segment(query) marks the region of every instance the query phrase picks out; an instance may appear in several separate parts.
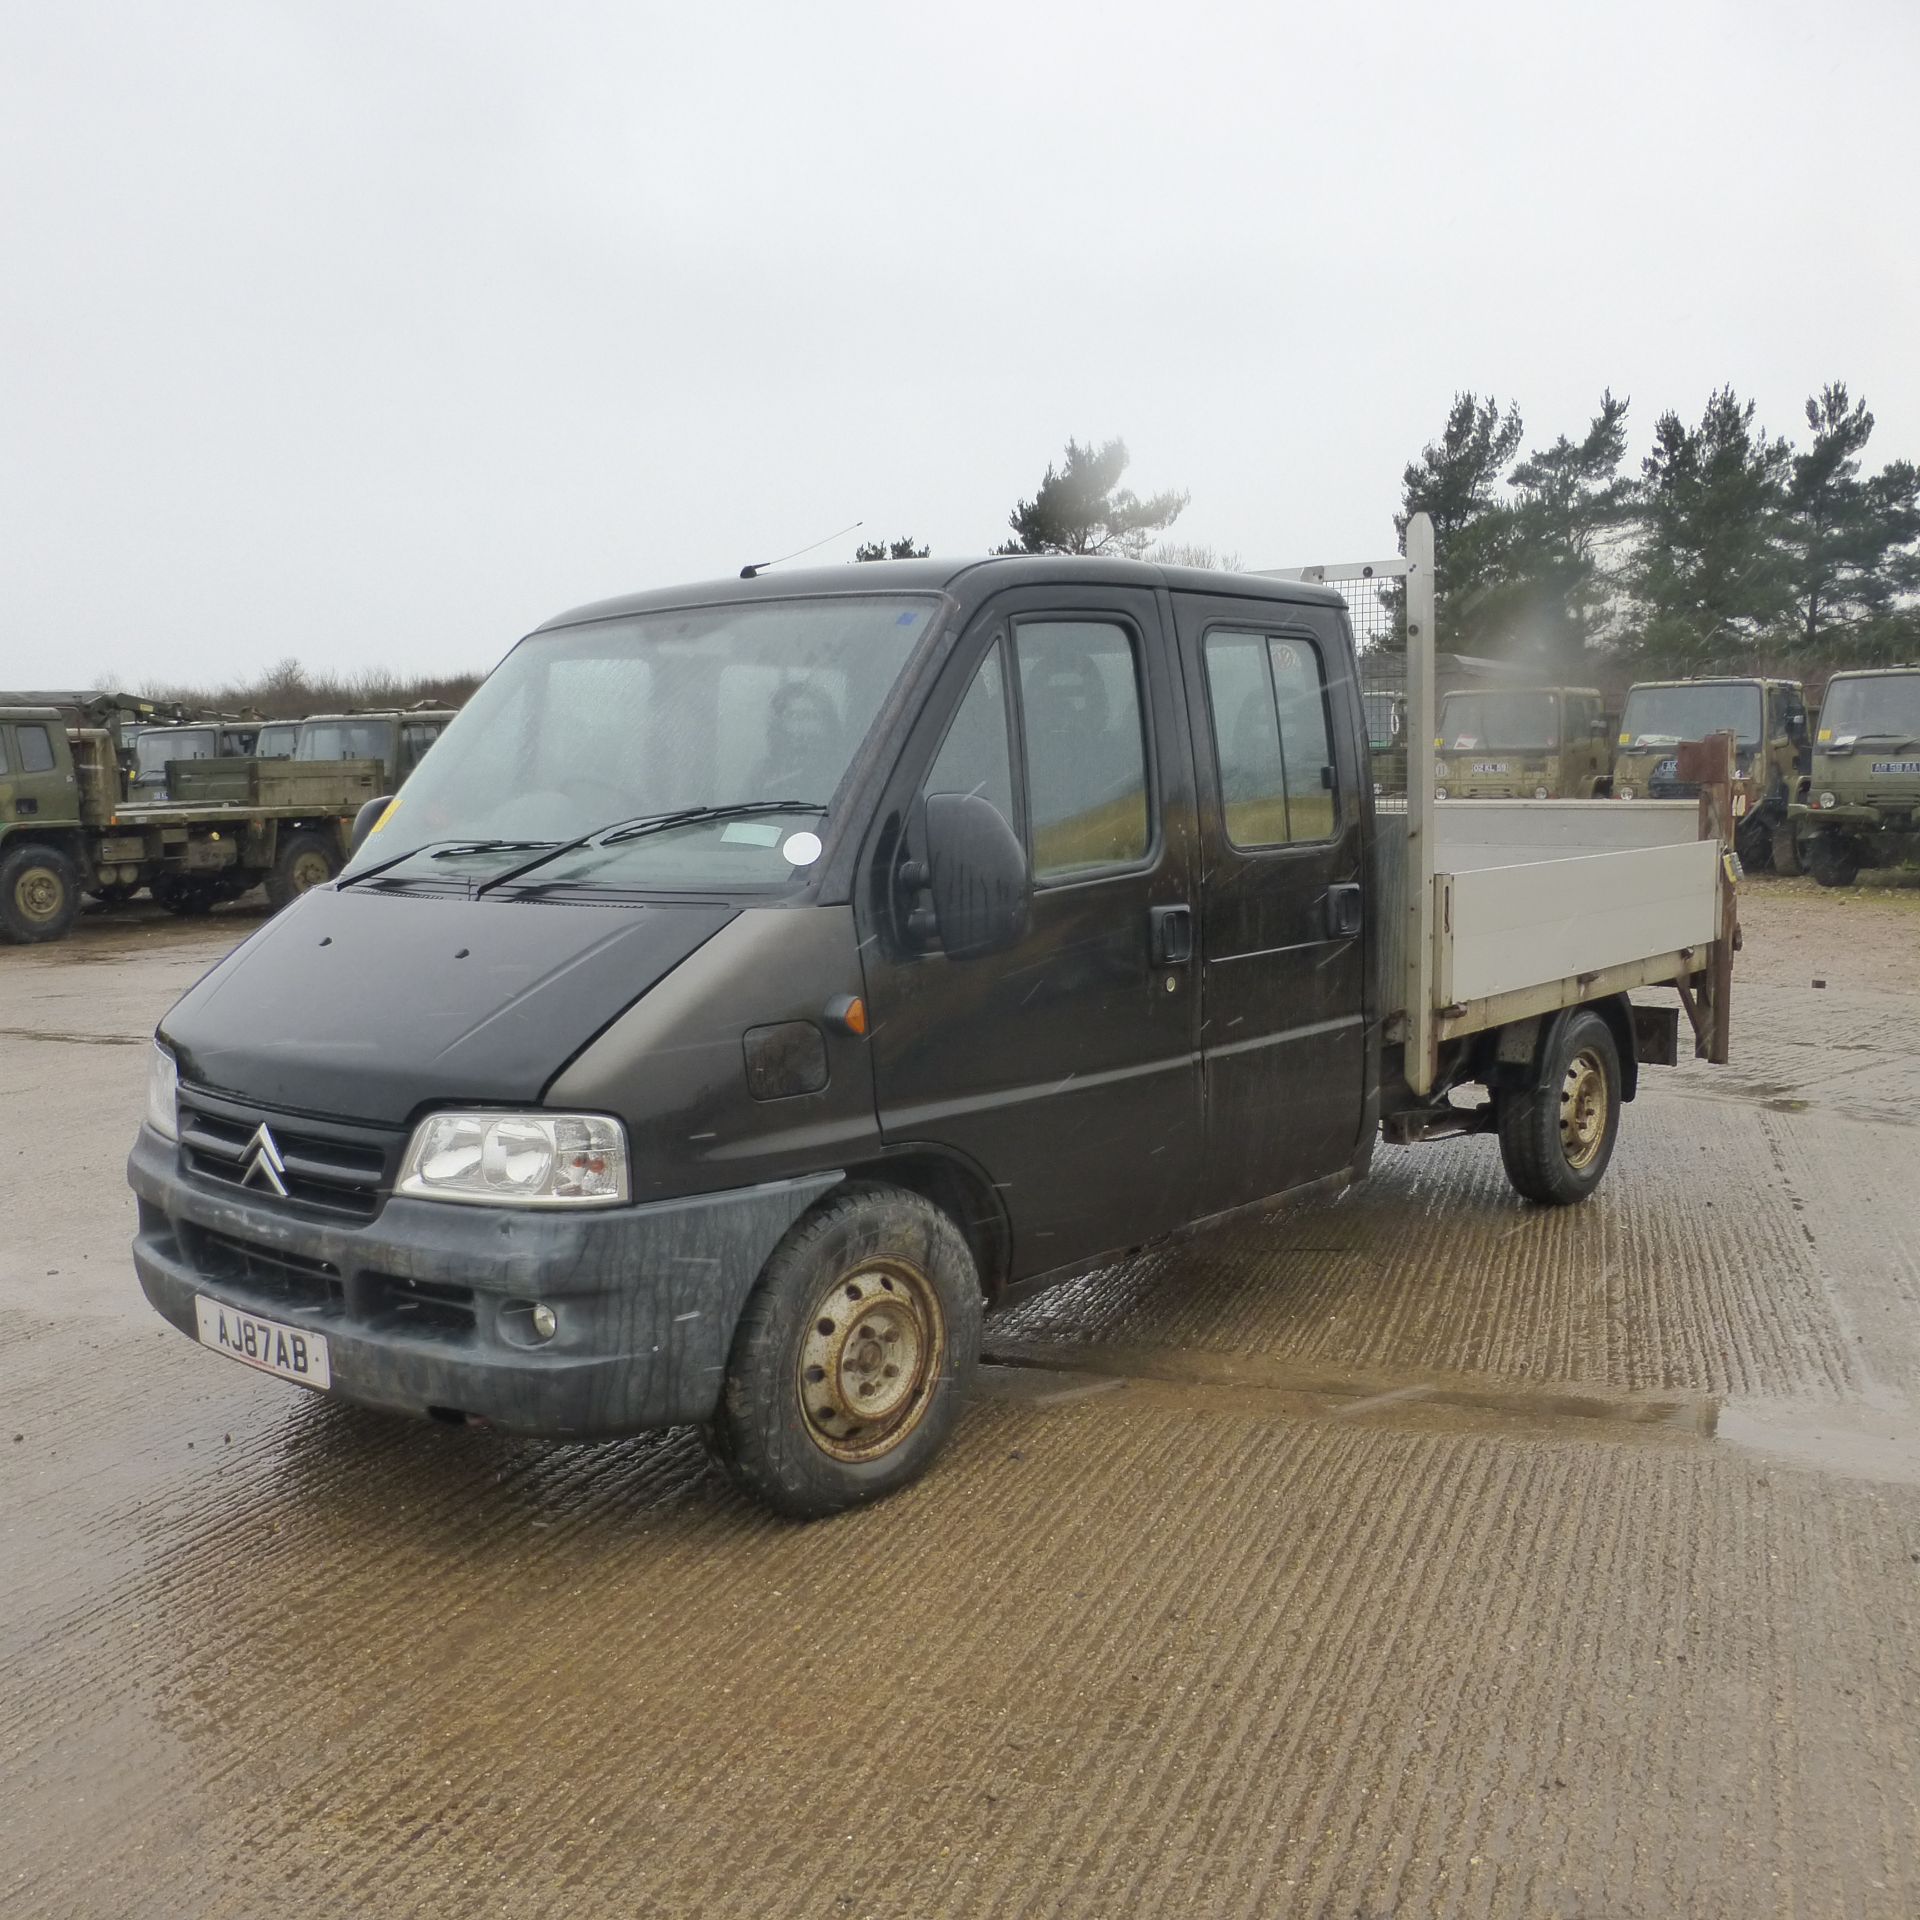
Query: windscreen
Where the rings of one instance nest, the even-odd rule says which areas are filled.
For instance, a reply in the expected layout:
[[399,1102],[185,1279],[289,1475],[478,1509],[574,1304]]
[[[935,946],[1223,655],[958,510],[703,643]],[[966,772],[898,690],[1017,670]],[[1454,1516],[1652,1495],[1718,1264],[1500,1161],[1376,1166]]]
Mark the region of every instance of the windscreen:
[[1621,721],[1621,744],[1627,747],[1672,745],[1682,741],[1703,740],[1715,732],[1734,732],[1738,745],[1751,748],[1759,743],[1762,723],[1761,687],[1751,682],[1697,682],[1684,684],[1635,686],[1629,693]]
[[[561,854],[528,876],[527,885],[692,890],[786,885],[819,854],[808,838],[827,836],[832,799],[905,663],[931,626],[936,603],[923,597],[851,595],[663,611],[538,634],[521,643],[453,721],[353,864],[363,868],[415,849],[393,878],[482,878],[547,847],[686,810],[790,802],[786,809],[692,821]],[[472,847],[489,838],[514,842],[512,849]]]
[[1904,743],[1920,739],[1920,674],[1889,674],[1831,681],[1818,723],[1822,745],[1859,739],[1885,744]]
[[142,733],[134,743],[137,773],[157,779],[162,778],[167,761],[215,758],[216,737],[213,729],[188,728],[182,729],[150,730]]
[[300,729],[297,724],[267,725],[259,731],[255,747],[256,756],[263,759],[289,757],[294,753]]
[[1557,732],[1557,696],[1550,692],[1505,690],[1453,693],[1444,697],[1438,729],[1440,745],[1449,750],[1483,749],[1544,752],[1554,749]]
[[310,722],[301,729],[293,757],[305,761],[330,761],[367,759],[386,760],[389,751],[392,729],[389,723],[378,721],[331,720]]

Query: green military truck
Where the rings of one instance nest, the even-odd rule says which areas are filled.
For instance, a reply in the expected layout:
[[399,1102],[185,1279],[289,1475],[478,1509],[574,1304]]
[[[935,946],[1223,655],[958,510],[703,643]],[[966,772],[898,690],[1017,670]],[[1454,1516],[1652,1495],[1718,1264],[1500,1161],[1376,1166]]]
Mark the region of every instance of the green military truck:
[[373,760],[304,766],[292,761],[221,760],[165,763],[169,789],[181,797],[165,805],[143,806],[123,800],[115,734],[108,728],[68,724],[59,707],[0,705],[0,938],[21,944],[57,940],[71,930],[84,891],[115,900],[146,886],[160,903],[181,914],[199,912],[262,883],[276,907],[331,877],[344,861],[353,817],[367,800],[386,790],[383,765]]
[[1605,792],[1608,772],[1608,724],[1600,692],[1590,687],[1459,689],[1443,696],[1438,722],[1435,772],[1437,797],[1459,799],[1589,799]]
[[1802,689],[1798,682],[1760,677],[1723,677],[1633,684],[1622,711],[1612,775],[1612,794],[1619,800],[1689,798],[1698,788],[1678,778],[1678,745],[1727,731],[1735,738],[1736,776],[1732,805],[1736,823],[1736,849],[1747,871],[1797,871],[1794,830],[1788,812],[1799,781],[1810,769],[1811,744]]
[[379,761],[385,767],[388,782],[380,791],[396,793],[454,715],[452,709],[424,706],[405,710],[374,710],[310,716],[302,723],[291,755],[295,761]]
[[1920,664],[1836,673],[1828,681],[1805,795],[1789,807],[1792,828],[1803,863],[1823,886],[1850,886],[1862,866],[1883,868],[1920,857]]

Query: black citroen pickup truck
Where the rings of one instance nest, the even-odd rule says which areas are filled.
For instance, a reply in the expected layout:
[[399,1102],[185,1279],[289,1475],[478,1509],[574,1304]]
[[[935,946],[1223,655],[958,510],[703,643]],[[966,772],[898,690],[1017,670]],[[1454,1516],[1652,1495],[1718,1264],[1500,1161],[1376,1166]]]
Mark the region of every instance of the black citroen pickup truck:
[[1344,603],[1325,587],[1103,560],[1004,558],[813,571],[650,593],[567,612],[522,641],[432,748],[400,796],[371,810],[345,872],[257,930],[161,1021],[130,1178],[139,1201],[135,1264],[149,1301],[182,1332],[255,1367],[371,1407],[576,1439],[700,1422],[739,1481],[782,1512],[818,1515],[892,1489],[922,1471],[957,1419],[988,1303],[1215,1214],[1365,1172],[1385,1118],[1407,1139],[1482,1125],[1449,1092],[1477,1081],[1516,1185],[1538,1201],[1579,1200],[1602,1175],[1648,1032],[1604,968],[1582,973],[1581,1000],[1436,1041],[1437,1083],[1410,1092],[1379,972],[1368,863],[1376,828],[1367,738]]

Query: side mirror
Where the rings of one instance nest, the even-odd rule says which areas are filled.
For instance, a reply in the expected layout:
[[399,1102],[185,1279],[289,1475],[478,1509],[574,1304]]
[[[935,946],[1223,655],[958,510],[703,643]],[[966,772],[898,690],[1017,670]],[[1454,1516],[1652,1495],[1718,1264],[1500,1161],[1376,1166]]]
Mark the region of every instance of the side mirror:
[[391,796],[379,796],[364,803],[356,814],[350,833],[348,852],[350,858],[358,852],[384,811],[391,803]]
[[978,957],[1013,946],[1026,932],[1030,915],[1031,880],[1024,848],[999,810],[982,795],[970,793],[929,794],[925,804],[928,881],[943,951],[954,960]]

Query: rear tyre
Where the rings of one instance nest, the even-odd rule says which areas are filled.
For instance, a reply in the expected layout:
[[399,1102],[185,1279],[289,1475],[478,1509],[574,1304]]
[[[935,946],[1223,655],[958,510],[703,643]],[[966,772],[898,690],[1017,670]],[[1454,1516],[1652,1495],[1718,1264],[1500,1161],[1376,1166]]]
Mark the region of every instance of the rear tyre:
[[847,1187],[796,1223],[770,1257],[736,1330],[718,1414],[709,1433],[713,1451],[738,1485],[772,1510],[793,1518],[818,1518],[879,1497],[919,1477],[943,1445],[957,1418],[979,1350],[983,1307],[978,1273],[966,1243],[950,1218],[919,1195],[884,1185]]
[[75,865],[56,847],[31,843],[8,848],[0,858],[0,937],[17,944],[34,944],[62,939],[70,930],[79,910],[80,892]]
[[1585,1199],[1599,1183],[1609,1163],[1618,1133],[1621,1102],[1620,1060],[1612,1029],[1598,1013],[1585,1009],[1569,1015],[1550,1036],[1545,1053],[1537,1062],[1532,1086],[1501,1090],[1497,1102],[1497,1123],[1504,1168],[1513,1187],[1525,1198],[1542,1205],[1570,1205]]
[[292,833],[282,841],[272,870],[265,883],[266,898],[274,911],[282,910],[303,893],[331,881],[340,868],[334,847],[324,835],[310,831]]
[[1797,876],[1802,870],[1799,845],[1794,827],[1789,824],[1775,827],[1772,837],[1772,864],[1774,872],[1786,877]]
[[1807,848],[1808,863],[1814,878],[1823,887],[1843,887],[1852,885],[1857,878],[1860,864],[1858,854],[1851,842],[1832,832],[1821,832],[1812,837]]

